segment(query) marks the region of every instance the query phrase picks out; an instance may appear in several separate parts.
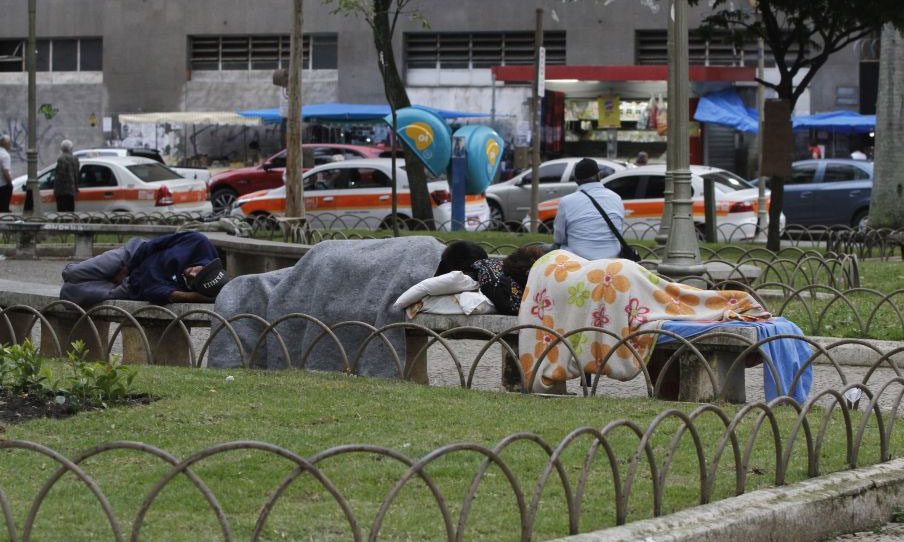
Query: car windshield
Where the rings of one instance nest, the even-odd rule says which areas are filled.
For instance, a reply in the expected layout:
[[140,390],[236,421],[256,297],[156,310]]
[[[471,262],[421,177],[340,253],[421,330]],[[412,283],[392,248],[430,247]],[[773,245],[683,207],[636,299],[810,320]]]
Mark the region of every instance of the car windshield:
[[160,182],[170,180],[183,179],[183,177],[169,168],[157,163],[143,163],[129,166],[125,166],[128,170],[142,181],[148,183]]
[[716,188],[721,192],[732,192],[732,191],[748,189],[755,187],[749,183],[749,182],[738,176],[726,171],[716,173],[712,173],[702,176],[703,179],[710,179],[714,180]]

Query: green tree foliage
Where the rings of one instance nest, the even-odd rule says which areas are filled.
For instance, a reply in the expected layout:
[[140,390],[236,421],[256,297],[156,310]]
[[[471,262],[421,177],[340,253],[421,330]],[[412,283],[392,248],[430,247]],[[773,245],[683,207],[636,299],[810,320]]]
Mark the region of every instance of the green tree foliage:
[[[713,13],[704,19],[704,31],[728,31],[730,38],[738,42],[761,38],[772,53],[780,77],[777,83],[759,82],[776,91],[780,99],[787,100],[793,108],[818,71],[833,54],[862,38],[879,31],[884,24],[890,23],[898,28],[904,28],[904,4],[899,0],[758,0],[755,5],[737,0],[710,0]],[[782,206],[784,178],[773,178],[771,182],[772,198],[769,233],[767,246],[775,251],[779,248],[779,216]],[[805,72],[795,86],[794,79],[800,72]],[[698,4],[701,0],[690,0],[690,4]]]

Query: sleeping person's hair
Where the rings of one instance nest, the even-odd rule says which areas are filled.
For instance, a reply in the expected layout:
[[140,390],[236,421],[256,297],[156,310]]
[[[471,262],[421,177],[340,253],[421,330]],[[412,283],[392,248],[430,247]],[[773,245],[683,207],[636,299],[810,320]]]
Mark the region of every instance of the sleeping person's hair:
[[503,260],[502,265],[502,272],[507,275],[520,285],[522,288],[526,285],[529,272],[533,264],[547,252],[540,245],[529,245],[517,249]]
[[458,270],[473,278],[477,277],[475,272],[471,267],[473,263],[479,260],[486,259],[488,256],[485,250],[480,246],[475,243],[467,241],[455,241],[448,246],[442,253],[441,260],[436,271],[435,276],[437,276]]

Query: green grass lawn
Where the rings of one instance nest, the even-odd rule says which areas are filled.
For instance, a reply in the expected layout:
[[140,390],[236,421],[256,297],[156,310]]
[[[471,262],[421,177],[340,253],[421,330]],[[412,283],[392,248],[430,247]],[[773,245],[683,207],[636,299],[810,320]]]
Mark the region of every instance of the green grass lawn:
[[[269,373],[234,370],[235,381],[227,384],[224,371],[143,367],[136,380],[138,387],[161,398],[150,405],[86,413],[64,420],[38,420],[4,429],[6,439],[27,439],[51,447],[69,457],[100,443],[123,440],[147,442],[182,458],[207,447],[237,439],[269,442],[308,458],[333,446],[364,443],[390,448],[415,459],[450,443],[470,442],[491,448],[507,435],[521,431],[536,433],[553,447],[572,430],[586,426],[600,428],[615,420],[629,419],[645,429],[661,410],[673,407],[688,413],[697,405],[667,403],[648,399],[547,398],[444,388],[292,371]],[[265,498],[293,468],[288,460],[257,451],[233,451],[203,461],[193,470],[210,486],[230,520],[236,539],[248,539]],[[334,500],[308,476],[297,480],[278,502],[264,530],[263,540],[350,539],[350,530]],[[370,454],[351,454],[325,460],[319,466],[348,500],[366,537],[384,496],[406,470],[399,463]],[[127,533],[145,495],[167,470],[161,462],[135,452],[114,451],[87,461],[83,467],[101,485]],[[185,479],[177,479],[163,490],[147,516],[141,538],[151,540],[222,540],[214,516],[201,496]],[[68,476],[51,491],[37,518],[34,540],[94,540],[111,538],[99,505],[73,476]],[[518,539],[520,522],[515,501],[502,470],[493,467],[480,486],[464,535],[471,539]],[[403,489],[385,519],[381,538],[406,540],[441,539],[444,533],[439,512],[425,485],[414,480]],[[10,500],[19,529],[39,487],[55,469],[53,461],[29,452],[6,450],[0,463],[0,486]],[[426,469],[444,495],[455,525],[461,503],[482,456],[460,451],[441,458]],[[686,433],[667,476],[663,513],[695,505],[699,498],[699,474],[691,436]],[[615,501],[609,468],[601,449],[590,472],[579,529],[587,531],[613,525]],[[529,503],[548,456],[537,446],[521,441],[500,454],[514,473]],[[533,539],[547,539],[568,534],[562,486],[554,477],[542,493]],[[775,453],[768,430],[761,433],[747,470],[748,491],[774,484]],[[845,469],[845,443],[842,416],[835,412],[819,455],[822,473]],[[628,507],[628,521],[652,516],[650,469],[641,468]],[[563,463],[573,490],[592,439],[584,435],[563,454]],[[722,432],[720,420],[709,413],[696,423],[709,465]],[[622,479],[638,439],[623,427],[610,435]],[[714,500],[734,495],[734,464],[729,448],[719,467]],[[660,466],[679,423],[666,420],[651,442]],[[801,437],[794,447],[788,481],[804,479],[807,465]],[[878,438],[872,423],[860,454],[860,465],[878,462]],[[795,418],[790,410],[779,411],[784,441]],[[751,417],[738,428],[742,449],[754,423]],[[892,454],[901,447],[900,430],[891,441]],[[821,410],[809,418],[817,433]]]

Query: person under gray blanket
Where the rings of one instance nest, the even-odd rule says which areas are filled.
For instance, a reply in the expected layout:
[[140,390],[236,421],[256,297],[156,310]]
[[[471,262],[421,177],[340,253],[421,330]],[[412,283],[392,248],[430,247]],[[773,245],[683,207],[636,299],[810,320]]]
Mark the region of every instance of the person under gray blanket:
[[[405,332],[398,328],[383,333],[391,348],[379,337],[369,340],[354,368],[344,363],[355,364],[355,357],[372,332],[368,324],[377,328],[406,321],[404,311],[391,306],[406,289],[435,274],[444,245],[432,237],[411,236],[391,239],[325,241],[315,244],[293,267],[260,274],[239,276],[232,280],[217,297],[214,311],[230,322],[239,339],[238,344],[229,330],[213,324],[208,367],[219,368],[247,366],[272,369],[298,368],[342,372],[350,369],[358,375],[400,379],[406,360]],[[295,315],[307,315],[330,327],[344,322],[359,322],[333,328],[338,343],[317,323]],[[272,322],[285,318],[261,341],[265,326],[256,317]],[[402,365],[400,371],[393,350]]]
[[161,305],[172,302],[212,302],[228,280],[215,248],[205,235],[195,232],[180,232],[149,240],[134,238],[128,241],[125,246],[111,250],[82,262],[68,264],[62,273],[63,283],[60,294],[61,299],[71,301],[82,306],[91,306],[108,300],[119,299],[146,301]]

